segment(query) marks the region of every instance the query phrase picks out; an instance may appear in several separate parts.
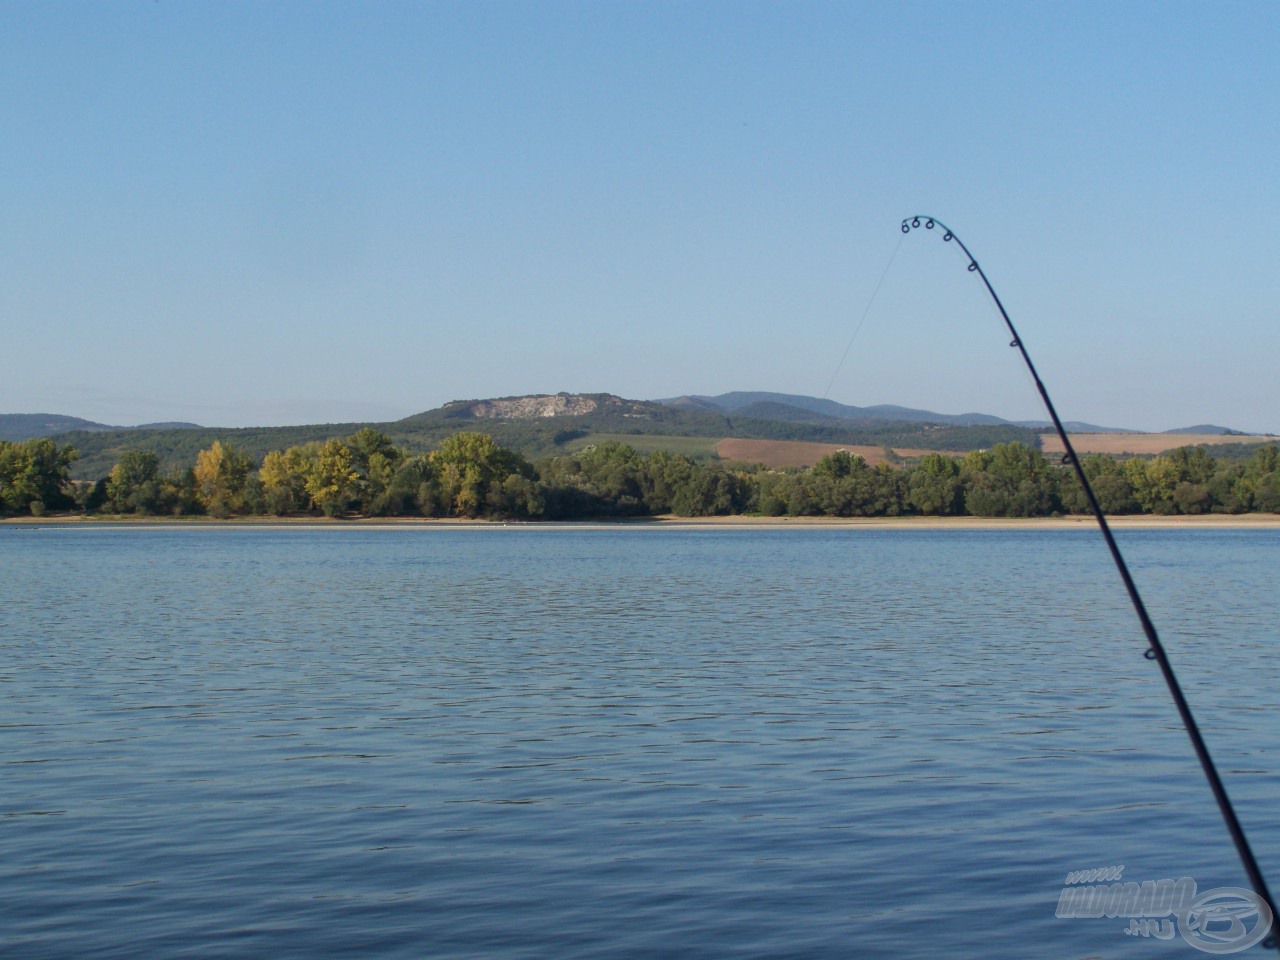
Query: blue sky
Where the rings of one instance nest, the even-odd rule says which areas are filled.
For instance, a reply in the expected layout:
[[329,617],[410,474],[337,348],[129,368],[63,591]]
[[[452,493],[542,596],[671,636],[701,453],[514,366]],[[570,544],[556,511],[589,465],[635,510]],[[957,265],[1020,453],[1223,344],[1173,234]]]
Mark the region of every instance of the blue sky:
[[980,285],[951,246],[924,232],[901,237],[899,220],[917,212],[941,217],[965,239],[1000,292],[1064,418],[1155,430],[1208,421],[1247,430],[1280,431],[1280,57],[1280,4],[1269,2],[570,3],[2,2],[0,25],[0,412],[61,412],[119,424],[174,419],[224,426],[399,418],[456,399],[566,390],[649,398],[744,389],[824,395],[840,401],[1041,418],[1039,402]]

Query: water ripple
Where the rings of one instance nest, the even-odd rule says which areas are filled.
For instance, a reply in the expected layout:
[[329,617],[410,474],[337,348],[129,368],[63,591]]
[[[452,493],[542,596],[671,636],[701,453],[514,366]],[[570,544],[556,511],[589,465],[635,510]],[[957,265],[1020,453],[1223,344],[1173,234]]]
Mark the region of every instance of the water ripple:
[[[1066,872],[1117,862],[1136,880],[1194,875],[1203,887],[1240,884],[1240,872],[1199,771],[1096,538],[1080,532],[489,530],[304,531],[98,528],[0,536],[0,851],[8,911],[1,943],[5,957],[545,957],[934,957],[941,937],[955,954],[999,958],[1138,955],[1140,948],[1105,921],[1057,921],[1053,913]],[[1280,538],[1268,531],[1124,533],[1138,579],[1269,873],[1280,873],[1280,822],[1272,811],[1280,777],[1275,660]]]

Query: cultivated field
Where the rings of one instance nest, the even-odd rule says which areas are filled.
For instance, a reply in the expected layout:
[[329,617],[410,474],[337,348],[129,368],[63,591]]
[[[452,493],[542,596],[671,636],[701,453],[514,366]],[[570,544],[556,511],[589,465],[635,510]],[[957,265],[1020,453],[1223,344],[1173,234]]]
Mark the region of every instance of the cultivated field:
[[592,433],[588,436],[571,441],[564,448],[571,453],[577,453],[586,447],[612,442],[619,442],[631,447],[641,454],[663,451],[687,455],[695,459],[708,460],[716,456],[714,438],[664,435]]
[[[719,441],[715,446],[715,453],[723,460],[759,463],[774,469],[778,468],[812,466],[823,457],[841,450],[861,456],[872,466],[891,462],[883,446],[818,443],[814,442],[758,440],[729,438]],[[936,451],[914,448],[895,448],[893,452],[900,458],[913,458],[936,452],[952,456],[963,456],[953,451]]]
[[[1070,433],[1070,440],[1079,454],[1089,453],[1155,455],[1175,448],[1205,444],[1244,444],[1276,442],[1278,437],[1213,434],[1110,433]],[[1061,454],[1065,450],[1056,433],[1041,434],[1042,449],[1045,454]]]

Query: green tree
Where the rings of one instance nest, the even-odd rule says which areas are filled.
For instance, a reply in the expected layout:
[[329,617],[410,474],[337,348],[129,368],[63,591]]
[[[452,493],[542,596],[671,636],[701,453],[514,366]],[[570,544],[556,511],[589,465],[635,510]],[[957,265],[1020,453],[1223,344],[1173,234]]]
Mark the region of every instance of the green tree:
[[419,493],[424,486],[434,482],[434,472],[427,454],[409,456],[397,450],[392,458],[378,452],[371,455],[363,480],[362,508],[366,514],[377,516],[395,516],[413,512],[421,508]]
[[960,464],[955,458],[933,453],[925,456],[910,470],[907,486],[907,502],[912,509],[926,515],[954,515],[963,511],[963,488]]
[[864,458],[850,453],[846,450],[840,450],[824,456],[811,468],[813,476],[834,479],[838,479],[848,477],[866,468],[866,462]]
[[317,445],[306,459],[304,471],[305,489],[313,505],[329,517],[340,516],[346,512],[354,495],[358,473],[354,468],[351,450],[342,440],[334,438]]
[[500,484],[495,480],[487,497],[491,510],[498,516],[515,518],[530,519],[541,517],[545,511],[545,496],[543,487],[539,482],[514,472],[508,475],[505,481]]
[[1179,481],[1197,485],[1207,485],[1215,472],[1217,463],[1204,447],[1183,447],[1168,452],[1165,456],[1174,464],[1178,471]]
[[654,515],[674,513],[674,505],[677,492],[692,480],[697,465],[690,457],[665,451],[656,451],[643,458],[638,477],[640,488],[640,499],[646,513]]
[[803,474],[796,474],[791,476],[791,481],[786,488],[787,516],[806,516],[817,515],[821,513],[821,508],[813,492],[807,471]]
[[1247,462],[1245,469],[1247,474],[1257,477],[1280,473],[1280,446],[1271,444],[1258,447]]
[[1262,512],[1280,513],[1280,447],[1269,445],[1258,448],[1245,464],[1243,474],[1252,489],[1252,509]]
[[[1140,508],[1134,497],[1132,484],[1121,463],[1114,458],[1103,454],[1089,454],[1082,458],[1081,465],[1103,512],[1109,515],[1137,513]],[[1073,469],[1066,465],[1061,472],[1061,499],[1064,509],[1072,513],[1090,513],[1091,509]]]
[[1132,486],[1135,499],[1144,512],[1166,515],[1176,513],[1177,507],[1174,495],[1181,478],[1178,465],[1170,457],[1157,456],[1148,460],[1133,458],[1124,462],[1124,471]]
[[61,509],[72,505],[73,501],[67,492],[70,464],[77,459],[77,452],[72,446],[60,446],[48,438],[39,438],[16,443],[0,441],[0,511],[42,513],[47,509]]
[[965,507],[969,513],[979,516],[996,516],[1019,517],[1046,515],[1055,509],[1058,502],[1055,477],[1041,452],[1017,442],[997,445],[988,451],[973,451],[962,461],[961,472],[965,487]]
[[575,457],[579,466],[576,476],[576,482],[593,495],[613,503],[623,512],[638,512],[633,509],[642,503],[644,496],[644,486],[642,480],[645,463],[631,446],[616,442],[608,442],[586,448]]
[[879,464],[871,471],[870,482],[870,498],[863,504],[864,516],[898,516],[904,512],[908,497],[907,478],[904,472],[887,464]]
[[1207,512],[1211,509],[1213,499],[1209,484],[1180,481],[1173,491],[1173,499],[1179,513],[1186,514],[1198,514]]
[[1210,494],[1214,511],[1236,514],[1246,512],[1252,508],[1253,485],[1244,481],[1244,464],[1221,464],[1209,483]]
[[491,505],[493,513],[501,513],[502,503],[489,505],[488,496],[496,481],[499,490],[510,475],[533,479],[534,473],[531,465],[517,454],[501,447],[489,435],[469,432],[460,432],[446,439],[431,456],[431,467],[438,472],[441,497],[448,511],[459,516],[476,517],[483,515]]
[[716,464],[700,466],[676,491],[673,498],[672,513],[683,516],[702,516],[727,515],[740,512],[745,502],[745,491],[740,476]]
[[1280,473],[1270,473],[1258,480],[1253,493],[1253,508],[1259,512],[1280,513]]
[[159,478],[160,493],[156,512],[165,512],[177,515],[198,513],[203,508],[198,496],[194,469],[188,468]]
[[884,478],[871,468],[861,456],[843,450],[820,459],[808,473],[805,484],[818,513],[831,516],[865,516],[878,514],[888,508],[881,504]]
[[259,471],[264,508],[267,512],[282,516],[304,508],[310,499],[306,489],[306,457],[300,447],[292,447],[283,452],[271,451],[265,455]]
[[765,516],[781,516],[786,514],[788,501],[788,486],[790,479],[787,475],[775,472],[768,472],[757,476],[756,505],[759,512]]
[[107,478],[100,478],[96,481],[83,484],[78,491],[78,507],[86,513],[97,513],[107,502]]
[[159,477],[159,461],[157,455],[149,451],[129,450],[123,452],[108,476],[106,490],[106,503],[111,511],[117,513],[157,513],[163,506],[163,492]]
[[348,438],[347,444],[351,452],[353,464],[357,470],[367,470],[372,457],[379,456],[389,462],[396,462],[402,454],[395,446],[390,436],[371,427],[364,427]]

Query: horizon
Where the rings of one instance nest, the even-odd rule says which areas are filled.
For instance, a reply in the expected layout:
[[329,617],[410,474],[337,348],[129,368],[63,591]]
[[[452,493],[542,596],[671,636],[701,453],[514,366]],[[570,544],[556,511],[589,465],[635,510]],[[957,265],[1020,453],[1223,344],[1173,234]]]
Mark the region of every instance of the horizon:
[[114,425],[174,420],[234,426],[393,421],[461,397],[609,391],[630,398],[675,396],[692,384],[713,396],[753,382],[773,392],[939,411],[984,411],[1014,422],[1047,417],[980,284],[937,236],[900,234],[903,217],[937,216],[965,240],[1001,295],[1064,419],[1157,432],[1206,422],[1254,433],[1277,429],[1280,283],[1277,182],[1279,65],[1269,41],[1280,33],[1280,6],[1110,3],[842,5],[823,3],[484,4],[156,3],[14,5],[0,41],[6,230],[0,240],[0,311],[7,337],[0,363],[0,409],[46,410]]

